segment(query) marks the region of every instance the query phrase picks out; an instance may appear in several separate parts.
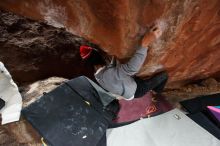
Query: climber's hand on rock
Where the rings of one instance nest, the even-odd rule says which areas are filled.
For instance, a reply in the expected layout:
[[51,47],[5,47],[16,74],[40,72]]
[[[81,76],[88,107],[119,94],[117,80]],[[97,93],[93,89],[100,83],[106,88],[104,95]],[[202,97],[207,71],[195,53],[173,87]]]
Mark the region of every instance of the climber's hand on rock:
[[155,26],[151,29],[151,33],[152,31],[155,36],[157,40],[162,34],[162,31],[159,27]]
[[146,34],[145,35],[143,39],[142,38],[142,43],[140,44],[144,47],[148,47],[149,44],[160,37],[162,34],[162,32],[160,28],[156,26],[153,26],[150,30],[150,32]]

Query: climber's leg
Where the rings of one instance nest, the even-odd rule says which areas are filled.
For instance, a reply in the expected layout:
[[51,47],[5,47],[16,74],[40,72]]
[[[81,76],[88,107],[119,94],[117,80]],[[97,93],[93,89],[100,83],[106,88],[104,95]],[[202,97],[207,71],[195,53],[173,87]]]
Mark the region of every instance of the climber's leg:
[[158,74],[157,74],[151,78],[149,79],[144,80],[137,77],[134,78],[137,84],[137,89],[135,93],[135,98],[141,97],[146,94],[146,92],[150,91],[151,90],[152,90],[157,93],[160,94],[163,90],[166,84],[168,77],[167,73],[166,72],[162,72]]

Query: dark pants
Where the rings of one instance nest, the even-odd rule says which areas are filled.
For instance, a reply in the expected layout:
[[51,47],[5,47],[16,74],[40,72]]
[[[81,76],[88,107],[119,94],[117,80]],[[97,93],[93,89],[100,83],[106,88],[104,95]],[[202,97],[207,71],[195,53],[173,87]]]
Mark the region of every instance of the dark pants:
[[152,90],[159,94],[162,92],[166,84],[168,77],[168,76],[166,72],[162,72],[157,74],[156,75],[149,79],[144,80],[137,77],[134,77],[135,80],[137,84],[137,89],[135,93],[135,98],[141,97],[146,94],[146,92],[150,91],[151,90]]

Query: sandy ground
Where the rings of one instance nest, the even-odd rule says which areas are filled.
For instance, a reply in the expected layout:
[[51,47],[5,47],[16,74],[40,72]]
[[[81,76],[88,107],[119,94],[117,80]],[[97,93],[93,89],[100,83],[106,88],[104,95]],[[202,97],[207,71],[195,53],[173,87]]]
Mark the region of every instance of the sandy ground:
[[176,89],[166,89],[164,93],[163,94],[168,97],[169,101],[174,107],[181,108],[179,104],[180,101],[185,100],[191,98],[192,98],[203,95],[208,95],[213,94],[220,93],[220,82],[217,80],[213,78],[208,78],[210,79],[203,80],[199,82],[192,84],[187,85],[183,87]]

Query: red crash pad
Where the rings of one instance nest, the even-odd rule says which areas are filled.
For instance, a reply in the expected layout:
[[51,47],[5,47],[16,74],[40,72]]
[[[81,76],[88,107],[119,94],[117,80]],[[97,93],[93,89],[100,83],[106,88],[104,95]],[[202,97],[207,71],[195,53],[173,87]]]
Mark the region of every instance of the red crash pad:
[[139,98],[136,98],[130,101],[122,100],[119,101],[120,105],[120,110],[117,118],[114,122],[118,123],[134,121],[139,119],[143,117],[154,116],[168,111],[172,109],[172,106],[170,105],[166,99],[166,97],[159,95],[158,94],[156,98],[153,98],[151,93],[146,93],[143,97]]

